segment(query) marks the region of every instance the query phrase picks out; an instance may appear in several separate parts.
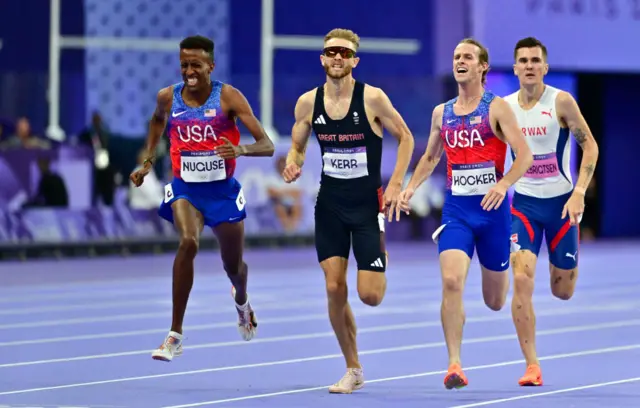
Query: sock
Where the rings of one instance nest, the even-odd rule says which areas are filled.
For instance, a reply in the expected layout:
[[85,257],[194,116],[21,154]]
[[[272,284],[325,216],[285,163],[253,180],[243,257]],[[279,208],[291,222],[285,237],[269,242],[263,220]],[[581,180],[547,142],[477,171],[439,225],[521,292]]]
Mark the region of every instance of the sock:
[[179,340],[180,341],[182,341],[183,337],[183,335],[179,333],[172,331],[170,331],[169,334],[169,336],[173,337]]
[[247,311],[249,306],[249,297],[247,293],[247,296],[246,301],[244,305],[239,305],[236,301],[236,306],[239,310],[243,311]]

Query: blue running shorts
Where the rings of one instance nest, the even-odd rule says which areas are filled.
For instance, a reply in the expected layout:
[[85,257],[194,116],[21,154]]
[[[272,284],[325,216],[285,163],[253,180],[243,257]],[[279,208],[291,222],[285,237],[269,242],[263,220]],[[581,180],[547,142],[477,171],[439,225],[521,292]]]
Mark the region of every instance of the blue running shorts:
[[464,196],[453,196],[448,189],[445,199],[442,216],[442,224],[433,235],[433,239],[438,245],[439,253],[452,249],[463,250],[472,260],[475,249],[481,265],[490,270],[500,272],[508,270],[511,250],[510,238],[511,234],[511,215],[507,197],[497,209],[486,211],[481,207],[482,195]]
[[512,205],[512,235],[510,240],[522,250],[528,250],[538,256],[541,247],[543,232],[547,246],[550,263],[558,268],[567,270],[576,268],[578,262],[579,232],[579,225],[570,226],[569,216],[562,220],[562,210],[572,193],[565,194],[557,197],[543,199],[515,193]]
[[176,177],[172,182],[166,185],[164,199],[160,206],[158,213],[162,218],[172,223],[174,222],[171,205],[175,200],[184,199],[190,202],[204,216],[204,225],[214,227],[222,223],[235,223],[246,219],[245,200],[240,183],[233,177],[224,180],[202,183],[188,183]]

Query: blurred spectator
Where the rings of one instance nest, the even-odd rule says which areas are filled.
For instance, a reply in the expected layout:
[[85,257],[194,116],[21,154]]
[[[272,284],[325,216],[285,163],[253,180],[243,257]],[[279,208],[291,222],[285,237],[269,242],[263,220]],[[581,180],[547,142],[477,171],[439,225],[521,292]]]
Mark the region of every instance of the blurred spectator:
[[42,139],[31,133],[31,128],[29,120],[22,116],[16,123],[16,130],[15,134],[8,137],[0,142],[0,149],[48,149],[52,146],[49,141]]
[[[145,177],[144,182],[140,187],[136,187],[132,182],[129,182],[129,206],[133,209],[144,210],[157,209],[164,197],[164,189],[163,185],[158,178],[153,167],[152,167],[148,175]],[[141,150],[139,153],[137,163],[138,165],[134,171],[142,167],[145,157],[145,150]]]
[[116,188],[115,175],[110,159],[108,147],[110,136],[110,132],[104,123],[99,112],[94,112],[92,118],[92,123],[80,133],[79,138],[80,143],[90,146],[94,152],[94,170],[93,205],[97,204],[97,199],[101,198],[104,204],[108,206],[113,205],[115,189]]
[[298,225],[301,220],[302,212],[301,197],[302,193],[298,186],[294,184],[288,184],[282,179],[281,175],[286,165],[286,156],[280,156],[276,162],[276,177],[272,177],[267,188],[268,195],[273,205],[274,211],[282,226],[285,232],[293,232],[297,229]]
[[[411,223],[411,239],[416,240],[422,240],[425,236],[425,224],[424,219],[431,216],[439,225],[441,218],[444,201],[444,194],[446,179],[441,175],[437,174],[433,174],[416,189],[412,198],[409,203],[411,209],[409,216]],[[412,176],[419,161],[419,157],[413,164],[407,173],[403,183],[405,189]]]
[[24,208],[33,207],[60,207],[64,208],[68,207],[69,201],[67,189],[64,181],[61,176],[51,170],[49,158],[38,159],[38,166],[41,173],[41,177],[36,195],[24,204]]

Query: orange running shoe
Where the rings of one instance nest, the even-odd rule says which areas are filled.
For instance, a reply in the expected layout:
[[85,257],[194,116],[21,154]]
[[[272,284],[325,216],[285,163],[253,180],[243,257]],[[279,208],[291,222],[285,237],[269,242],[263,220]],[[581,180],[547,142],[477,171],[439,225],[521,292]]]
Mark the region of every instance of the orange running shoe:
[[457,389],[462,388],[468,385],[468,381],[460,365],[458,364],[451,364],[448,369],[448,372],[444,380],[444,384],[447,389],[451,389],[455,388]]
[[519,383],[520,386],[542,386],[543,384],[542,376],[540,366],[537,364],[532,364],[527,367],[524,376],[520,378]]

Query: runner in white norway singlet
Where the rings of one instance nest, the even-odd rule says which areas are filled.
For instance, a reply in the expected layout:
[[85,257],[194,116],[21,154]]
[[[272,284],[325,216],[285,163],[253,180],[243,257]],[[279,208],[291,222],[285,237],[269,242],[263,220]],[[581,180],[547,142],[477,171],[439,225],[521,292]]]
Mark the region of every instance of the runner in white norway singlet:
[[570,193],[573,188],[573,183],[570,168],[570,132],[568,128],[562,128],[557,118],[555,110],[556,98],[560,90],[545,84],[545,90],[537,104],[532,108],[528,110],[523,109],[518,102],[518,91],[504,98],[511,106],[534,157],[534,163],[526,174],[515,183],[515,191],[520,194],[538,198],[551,198]]

